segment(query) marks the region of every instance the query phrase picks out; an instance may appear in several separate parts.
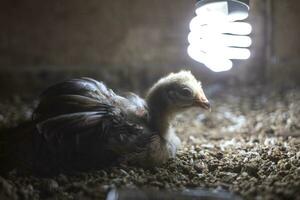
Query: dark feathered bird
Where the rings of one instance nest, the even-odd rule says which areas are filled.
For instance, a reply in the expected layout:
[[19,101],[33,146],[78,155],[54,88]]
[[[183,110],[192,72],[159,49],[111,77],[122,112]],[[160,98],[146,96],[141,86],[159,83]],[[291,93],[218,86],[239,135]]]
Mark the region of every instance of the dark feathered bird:
[[33,147],[35,154],[33,160],[35,168],[50,171],[54,169],[86,169],[103,167],[121,163],[147,167],[157,166],[163,163],[170,157],[174,157],[181,142],[170,126],[170,121],[175,114],[188,108],[196,106],[209,109],[210,105],[199,83],[190,72],[182,71],[178,73],[172,73],[160,80],[149,90],[145,101],[131,92],[122,97],[116,94],[102,83],[90,78],[84,78],[74,79],[60,83],[49,88],[41,95],[39,104],[34,113],[33,118],[35,132]]

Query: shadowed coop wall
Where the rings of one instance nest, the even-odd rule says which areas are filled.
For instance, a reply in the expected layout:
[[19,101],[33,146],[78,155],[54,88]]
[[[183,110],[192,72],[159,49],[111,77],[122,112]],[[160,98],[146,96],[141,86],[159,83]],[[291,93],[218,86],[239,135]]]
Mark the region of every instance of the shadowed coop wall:
[[[238,62],[232,71],[219,74],[212,73],[202,65],[189,58],[186,51],[188,45],[187,38],[189,21],[194,15],[195,1],[179,0],[175,1],[167,0],[163,1],[155,0],[119,0],[115,1],[101,0],[80,1],[76,0],[57,1],[17,0],[1,0],[0,24],[1,28],[0,37],[0,80],[1,96],[16,93],[32,93],[36,94],[45,87],[53,83],[70,77],[89,76],[103,80],[115,88],[139,90],[149,85],[160,76],[171,71],[176,71],[182,67],[192,70],[205,83],[226,82],[247,84],[267,80],[268,82],[279,81],[277,77],[280,72],[281,82],[288,80],[297,81],[299,77],[295,73],[299,68],[299,41],[296,36],[300,33],[297,20],[300,16],[299,7],[299,2],[295,0],[286,1],[272,0],[252,0],[250,21],[253,25],[253,35],[252,58],[245,62]],[[293,74],[293,79],[288,78]]]
[[300,42],[299,38],[300,34],[300,28],[299,24],[300,14],[300,2],[295,0],[283,1],[275,0],[277,1],[268,0],[267,11],[269,16],[267,19],[268,28],[267,32],[268,36],[267,58],[268,64],[267,68],[268,74],[268,78],[272,82],[276,84],[283,84],[289,82],[289,80],[294,80],[299,86],[300,80]]

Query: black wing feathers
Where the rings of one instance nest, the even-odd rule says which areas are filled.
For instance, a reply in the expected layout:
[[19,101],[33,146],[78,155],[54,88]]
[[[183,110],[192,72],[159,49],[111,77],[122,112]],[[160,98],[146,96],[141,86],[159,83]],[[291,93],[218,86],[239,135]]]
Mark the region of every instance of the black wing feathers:
[[[134,150],[134,146],[138,137],[142,137],[144,130],[141,126],[128,121],[126,110],[127,108],[125,103],[116,104],[116,99],[126,99],[116,95],[112,90],[108,89],[104,84],[89,78],[81,78],[68,81],[52,86],[41,95],[39,104],[34,113],[33,119],[38,123],[36,126],[39,133],[50,152],[54,155],[65,161],[73,157],[73,161],[77,163],[78,159],[87,161],[96,163],[100,165],[111,159],[115,155],[121,155]],[[119,105],[125,105],[122,107]]]

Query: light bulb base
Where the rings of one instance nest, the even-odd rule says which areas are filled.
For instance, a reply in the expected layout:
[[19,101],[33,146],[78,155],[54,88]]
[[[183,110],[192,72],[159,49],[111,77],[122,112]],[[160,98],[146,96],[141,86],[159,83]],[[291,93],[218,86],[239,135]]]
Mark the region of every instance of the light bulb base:
[[196,4],[197,9],[198,8],[203,6],[206,5],[214,3],[223,2],[227,2],[228,6],[228,14],[234,14],[236,13],[248,15],[249,9],[249,0],[198,0]]

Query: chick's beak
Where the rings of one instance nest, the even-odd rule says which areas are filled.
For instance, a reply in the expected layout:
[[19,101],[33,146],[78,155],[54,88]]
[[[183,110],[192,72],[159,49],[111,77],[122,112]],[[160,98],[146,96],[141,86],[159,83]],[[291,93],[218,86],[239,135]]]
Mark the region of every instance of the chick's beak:
[[195,106],[203,108],[207,110],[211,110],[211,106],[203,91],[202,92],[202,89],[196,97],[194,101],[194,104]]

